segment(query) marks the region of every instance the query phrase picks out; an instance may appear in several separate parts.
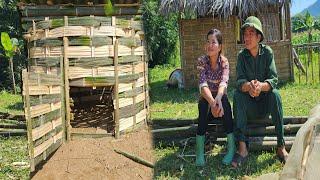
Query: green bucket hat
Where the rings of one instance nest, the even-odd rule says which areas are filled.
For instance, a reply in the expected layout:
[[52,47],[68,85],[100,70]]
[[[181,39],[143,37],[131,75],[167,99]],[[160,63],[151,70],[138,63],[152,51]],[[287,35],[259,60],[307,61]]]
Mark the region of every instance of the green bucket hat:
[[248,27],[253,27],[258,31],[260,32],[262,36],[260,42],[263,41],[264,37],[264,35],[262,29],[262,25],[260,21],[257,17],[253,16],[251,16],[246,19],[244,24],[242,25],[241,29],[243,32],[245,28]]

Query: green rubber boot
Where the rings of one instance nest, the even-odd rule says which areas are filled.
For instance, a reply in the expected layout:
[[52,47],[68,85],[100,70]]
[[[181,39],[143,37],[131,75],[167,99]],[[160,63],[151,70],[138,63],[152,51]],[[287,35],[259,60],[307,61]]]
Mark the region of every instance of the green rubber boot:
[[196,138],[196,166],[204,166],[205,162],[204,153],[204,148],[205,136],[203,135],[204,136],[197,135]]
[[236,151],[235,140],[233,133],[229,133],[228,135],[227,133],[227,152],[222,161],[224,165],[230,165],[232,161],[234,155]]

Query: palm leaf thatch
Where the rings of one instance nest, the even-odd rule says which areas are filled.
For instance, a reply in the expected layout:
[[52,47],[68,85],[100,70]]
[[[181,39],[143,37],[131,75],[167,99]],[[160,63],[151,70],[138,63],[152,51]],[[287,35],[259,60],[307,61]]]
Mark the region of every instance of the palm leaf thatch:
[[285,2],[291,4],[291,0],[232,0],[161,0],[160,10],[163,15],[169,15],[170,13],[174,13],[189,12],[193,13],[197,15],[197,17],[212,15],[214,17],[219,17],[225,19],[232,15],[238,16],[240,18],[246,17],[250,14],[253,14],[259,12],[266,12],[269,6],[275,6],[277,5],[281,7]]

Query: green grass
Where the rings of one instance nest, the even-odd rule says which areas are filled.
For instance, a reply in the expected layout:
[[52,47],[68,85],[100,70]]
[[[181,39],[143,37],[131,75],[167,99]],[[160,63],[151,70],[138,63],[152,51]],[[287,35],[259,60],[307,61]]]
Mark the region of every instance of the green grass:
[[29,162],[28,156],[27,145],[27,138],[25,137],[8,137],[10,138],[1,137],[0,135],[0,179],[28,179],[29,177],[29,168],[14,167],[12,164],[14,162]]
[[[219,179],[239,179],[244,176],[255,177],[266,173],[279,172],[283,166],[279,161],[274,158],[275,152],[251,152],[249,162],[238,170],[234,170],[227,166],[221,164],[222,156],[219,152],[225,147],[216,145],[212,152],[207,158],[207,164],[204,169],[197,169],[194,164],[195,158],[186,158],[187,161],[182,160],[177,155],[182,152],[182,146],[175,144],[167,144],[159,142],[155,144],[155,153],[157,160],[154,178],[157,179],[208,179],[212,177]],[[149,70],[151,93],[150,91],[151,99],[150,107],[151,113],[151,120],[182,119],[194,119],[198,117],[197,102],[199,95],[198,88],[187,90],[167,89],[165,84],[170,74],[176,68],[169,65],[164,66],[158,66]],[[285,116],[307,116],[312,108],[320,102],[320,83],[306,84],[289,83],[281,85],[279,89],[282,97],[284,113]],[[229,98],[232,104],[233,87],[229,87],[228,92]],[[194,146],[191,146],[186,149],[193,152]]]
[[7,113],[15,115],[22,115],[23,113],[23,107],[22,96],[20,95],[15,95],[10,93],[6,91],[1,91],[0,94],[0,112]]
[[[0,179],[29,179],[29,168],[23,168],[15,167],[11,164],[14,162],[29,162],[28,156],[27,145],[27,137],[4,137],[0,136]],[[14,95],[5,91],[0,91],[0,112],[5,113],[16,115],[23,115],[23,106],[22,99],[21,95]],[[2,120],[2,122],[6,122],[6,120]]]

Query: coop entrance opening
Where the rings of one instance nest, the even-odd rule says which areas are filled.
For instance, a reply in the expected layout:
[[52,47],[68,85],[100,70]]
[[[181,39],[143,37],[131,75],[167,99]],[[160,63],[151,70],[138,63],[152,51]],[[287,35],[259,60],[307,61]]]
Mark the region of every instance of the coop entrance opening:
[[72,126],[71,132],[72,136],[83,135],[87,134],[98,135],[113,135],[115,128],[115,123],[113,115],[114,113],[113,98],[112,96],[113,86],[108,86],[106,87],[96,87],[98,88],[90,87],[70,87],[70,95],[71,101],[70,103],[72,116],[70,121],[70,125]]

